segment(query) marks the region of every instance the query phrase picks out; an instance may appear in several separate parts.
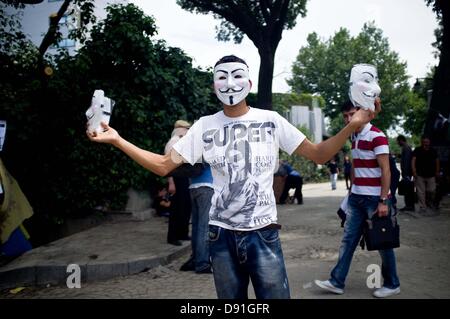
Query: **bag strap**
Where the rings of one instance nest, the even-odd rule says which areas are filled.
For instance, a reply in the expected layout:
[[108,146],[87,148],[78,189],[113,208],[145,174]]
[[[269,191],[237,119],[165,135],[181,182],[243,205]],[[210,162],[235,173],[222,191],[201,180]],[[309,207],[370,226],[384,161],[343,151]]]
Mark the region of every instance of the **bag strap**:
[[364,250],[366,245],[365,244],[365,237],[364,235],[366,231],[367,230],[372,226],[369,226],[369,223],[371,223],[371,219],[366,219],[364,222],[363,227],[363,231],[361,237],[360,242],[359,244],[362,250]]
[[365,248],[365,240],[364,236],[362,236],[359,244],[362,250],[366,249]]

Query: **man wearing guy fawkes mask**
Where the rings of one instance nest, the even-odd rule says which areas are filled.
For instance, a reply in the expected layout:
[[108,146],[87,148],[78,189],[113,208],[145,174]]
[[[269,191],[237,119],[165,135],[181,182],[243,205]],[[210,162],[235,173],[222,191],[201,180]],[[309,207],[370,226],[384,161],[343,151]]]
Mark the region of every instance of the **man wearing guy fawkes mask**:
[[318,144],[313,144],[296,128],[276,112],[249,107],[245,99],[251,88],[248,66],[245,61],[231,54],[220,59],[214,67],[214,89],[218,98],[223,104],[223,110],[212,115],[201,117],[190,129],[187,134],[174,145],[172,153],[164,156],[143,150],[126,141],[112,128],[103,123],[104,132],[87,134],[92,141],[114,145],[144,167],[161,176],[165,176],[185,161],[192,165],[203,158],[212,168],[214,193],[211,203],[209,227],[209,245],[216,291],[219,298],[232,299],[248,299],[248,286],[251,278],[256,298],[262,299],[290,298],[289,286],[278,232],[281,226],[277,224],[277,214],[275,198],[273,192],[273,175],[277,169],[279,148],[290,154],[295,153],[319,163],[323,164],[336,154],[356,128],[369,122],[374,116],[374,112],[361,110],[354,115],[351,122],[336,135]]

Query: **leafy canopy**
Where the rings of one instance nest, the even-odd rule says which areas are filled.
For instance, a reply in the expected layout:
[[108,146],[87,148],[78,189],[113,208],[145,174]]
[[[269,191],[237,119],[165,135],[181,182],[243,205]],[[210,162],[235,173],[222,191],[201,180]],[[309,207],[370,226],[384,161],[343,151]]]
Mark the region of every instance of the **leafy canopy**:
[[342,28],[332,37],[327,40],[323,40],[315,33],[308,34],[307,45],[301,48],[292,68],[292,77],[288,82],[294,93],[319,93],[325,100],[324,113],[332,119],[332,131],[336,132],[339,127],[340,105],[348,99],[348,82],[351,68],[356,63],[368,63],[377,65],[383,110],[374,122],[381,129],[386,129],[396,122],[397,118],[404,113],[408,96],[409,87],[407,82],[406,63],[401,61],[397,53],[391,50],[387,39],[383,35],[382,30],[378,29],[373,23],[366,23],[359,34],[352,37],[347,29]]
[[[212,88],[212,73],[194,68],[191,59],[180,49],[167,46],[164,41],[153,39],[157,29],[153,18],[145,15],[135,6],[131,4],[110,6],[105,20],[93,26],[90,36],[75,56],[61,55],[54,58],[53,75],[47,78],[45,85],[36,79],[33,63],[23,63],[18,59],[23,58],[21,51],[8,50],[9,60],[2,59],[2,79],[0,93],[4,96],[1,116],[8,120],[8,130],[3,155],[8,168],[19,181],[37,214],[51,214],[63,217],[70,213],[79,214],[107,201],[113,209],[123,209],[126,199],[126,192],[131,187],[141,190],[150,191],[150,186],[156,177],[111,146],[89,142],[85,133],[86,114],[94,89],[103,89],[106,95],[116,101],[110,124],[124,137],[141,148],[161,153],[172,131],[174,122],[179,119],[191,121],[220,109]],[[17,46],[18,40],[9,40],[12,48]],[[35,48],[29,52],[38,55]]]

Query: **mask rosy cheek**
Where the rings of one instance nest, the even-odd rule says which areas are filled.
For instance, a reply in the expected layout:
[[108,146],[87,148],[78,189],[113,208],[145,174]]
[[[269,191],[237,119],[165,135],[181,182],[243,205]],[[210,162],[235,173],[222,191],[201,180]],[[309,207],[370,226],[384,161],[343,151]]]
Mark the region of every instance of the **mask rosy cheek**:
[[359,82],[357,85],[357,87],[359,90],[365,92],[363,91],[367,91],[370,87],[370,86],[366,84],[368,83],[363,82]]
[[239,87],[244,87],[248,85],[248,80],[240,79],[236,79],[238,80],[235,80],[236,85],[241,86]]
[[214,82],[214,88],[217,89],[222,89],[225,85],[225,83],[221,82]]

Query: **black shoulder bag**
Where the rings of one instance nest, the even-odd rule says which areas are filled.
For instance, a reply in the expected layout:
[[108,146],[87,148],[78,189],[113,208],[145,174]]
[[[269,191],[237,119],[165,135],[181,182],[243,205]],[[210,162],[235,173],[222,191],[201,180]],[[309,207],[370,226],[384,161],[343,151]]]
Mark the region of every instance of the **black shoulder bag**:
[[379,250],[383,250],[387,249],[398,248],[400,244],[399,234],[400,230],[397,220],[396,215],[392,216],[390,204],[389,206],[389,212],[388,216],[383,217],[379,217],[377,213],[373,214],[372,218],[367,219],[364,224],[363,231],[363,237],[360,243],[362,249],[364,249],[364,245],[366,246],[368,251]]

